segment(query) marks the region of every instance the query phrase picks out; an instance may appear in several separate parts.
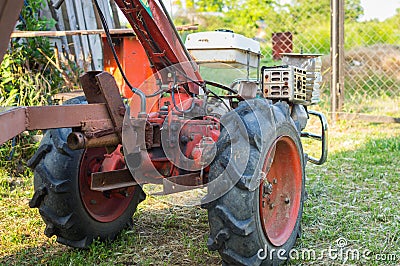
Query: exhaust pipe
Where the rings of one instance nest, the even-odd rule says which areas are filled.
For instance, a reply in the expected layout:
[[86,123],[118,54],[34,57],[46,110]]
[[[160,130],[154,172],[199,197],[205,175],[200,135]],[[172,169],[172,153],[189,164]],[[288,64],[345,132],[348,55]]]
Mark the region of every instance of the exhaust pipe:
[[119,137],[115,134],[106,135],[101,137],[93,138],[88,138],[81,132],[73,132],[68,135],[67,142],[69,148],[73,150],[77,150],[87,148],[103,147],[110,146],[115,146],[119,144],[120,144]]

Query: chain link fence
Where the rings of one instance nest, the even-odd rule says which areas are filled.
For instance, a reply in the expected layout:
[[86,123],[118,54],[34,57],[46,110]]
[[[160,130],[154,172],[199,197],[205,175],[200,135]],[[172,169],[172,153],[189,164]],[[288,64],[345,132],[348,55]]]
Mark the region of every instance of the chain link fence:
[[[344,96],[340,97],[342,102],[336,112],[343,114],[364,114],[380,116],[400,117],[400,27],[400,13],[384,21],[373,20],[369,21],[361,21],[362,11],[359,6],[350,5],[354,1],[346,0],[344,4],[344,24],[337,26],[344,30],[344,59],[341,65],[344,78]],[[264,63],[270,65],[279,64],[279,58],[275,55],[280,52],[315,53],[322,54],[322,62],[323,80],[320,106],[326,112],[331,112],[331,82],[332,66],[330,53],[331,37],[331,1],[298,0],[285,5],[286,1],[282,1],[278,9],[281,17],[273,21],[279,21],[274,24],[265,22],[260,24],[260,29],[264,29],[265,39],[269,41],[264,44]],[[393,9],[400,8],[400,4]]]
[[270,66],[282,64],[279,54],[282,52],[287,53],[322,54],[322,73],[323,78],[321,86],[321,102],[318,104],[325,113],[329,112],[330,106],[330,78],[331,74],[330,61],[330,46],[331,10],[329,1],[306,0],[286,1],[282,0],[276,9],[279,17],[269,20],[267,19],[258,24],[259,26],[258,38],[262,44],[262,53],[264,57],[262,63]]
[[[344,68],[345,80],[345,86],[344,90],[345,94],[342,111],[348,113],[361,113],[382,116],[400,117],[400,29],[399,29],[400,17],[399,12],[395,17],[390,18],[382,22],[375,21],[363,22],[350,21],[344,24],[345,34],[345,64]],[[400,3],[397,7],[400,8]]]
[[[361,18],[363,11],[358,0],[278,0],[269,2],[268,8],[256,16],[264,18],[257,21],[257,31],[255,35],[262,45],[263,64],[270,66],[281,64],[280,52],[307,53],[313,53],[322,54],[322,67],[323,77],[321,89],[321,101],[319,105],[324,112],[332,111],[332,88],[331,84],[332,66],[330,53],[331,45],[331,33],[332,3],[343,2],[344,23],[337,26],[344,30],[344,55],[344,59],[341,65],[342,69],[341,76],[344,80],[343,96],[339,97],[342,101],[339,107],[333,110],[340,113],[360,113],[381,116],[400,117],[400,11],[394,16],[381,22],[376,20],[362,22]],[[196,21],[201,25],[208,25],[219,16],[223,16],[221,12],[205,12],[206,19]],[[254,32],[247,32],[240,31],[249,36],[254,36]],[[400,8],[400,3],[392,8]],[[201,17],[201,13],[197,13],[197,17]]]

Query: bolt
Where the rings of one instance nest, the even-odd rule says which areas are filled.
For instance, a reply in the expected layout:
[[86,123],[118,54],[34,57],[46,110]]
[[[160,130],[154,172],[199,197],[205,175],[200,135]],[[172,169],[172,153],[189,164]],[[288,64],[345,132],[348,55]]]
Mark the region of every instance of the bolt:
[[273,178],[273,184],[277,184],[277,179],[275,178]]
[[290,199],[287,197],[286,197],[284,202],[287,204],[291,203],[290,202]]
[[97,204],[97,201],[93,199],[91,201],[90,199],[90,204],[95,205]]
[[120,194],[125,197],[128,197],[129,195],[129,193],[125,190],[121,191],[120,190]]
[[180,140],[182,144],[187,144],[189,142],[189,138],[187,136],[183,135],[184,136],[181,136]]
[[122,106],[118,107],[118,109],[119,115],[124,116],[125,114],[125,110],[126,112],[125,107],[126,106]]
[[265,201],[262,201],[262,208],[265,208]]
[[171,124],[171,130],[173,131],[177,131],[179,129],[179,125],[175,123],[173,124]]
[[272,192],[272,184],[267,181],[268,182],[264,183],[263,188],[263,196],[266,196],[266,194],[270,195]]
[[271,203],[269,206],[270,209],[273,209],[275,205],[273,204],[275,203]]

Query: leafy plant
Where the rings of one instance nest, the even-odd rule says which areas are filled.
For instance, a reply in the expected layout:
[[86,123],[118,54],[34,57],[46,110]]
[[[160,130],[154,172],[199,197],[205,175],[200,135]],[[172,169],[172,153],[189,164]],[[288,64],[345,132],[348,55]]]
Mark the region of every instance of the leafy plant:
[[[9,49],[0,66],[0,106],[23,106],[44,105],[48,104],[51,96],[61,90],[68,89],[63,86],[65,79],[60,68],[54,67],[54,63],[56,55],[48,38],[39,37],[35,38],[12,39],[10,43]],[[0,147],[0,157],[5,158],[12,159],[12,162],[2,160],[0,165],[14,168],[17,173],[23,173],[19,169],[21,164],[25,164],[25,160],[31,156],[35,150],[36,146],[31,136],[36,133],[32,132],[19,136],[12,141]],[[54,20],[39,16],[39,11],[47,3],[43,0],[30,0],[26,2],[20,14],[20,20],[16,27],[19,30],[39,31],[44,30],[48,30],[55,24]]]

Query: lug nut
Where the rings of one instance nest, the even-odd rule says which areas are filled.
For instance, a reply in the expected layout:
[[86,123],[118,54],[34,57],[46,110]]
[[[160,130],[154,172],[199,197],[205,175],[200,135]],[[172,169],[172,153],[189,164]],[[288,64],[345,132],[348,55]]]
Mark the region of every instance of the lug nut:
[[268,194],[269,196],[272,192],[272,184],[271,184],[267,182],[265,184],[264,182],[263,189],[263,197],[264,197]]
[[287,204],[291,203],[290,202],[290,199],[287,197],[286,197],[284,202]]

